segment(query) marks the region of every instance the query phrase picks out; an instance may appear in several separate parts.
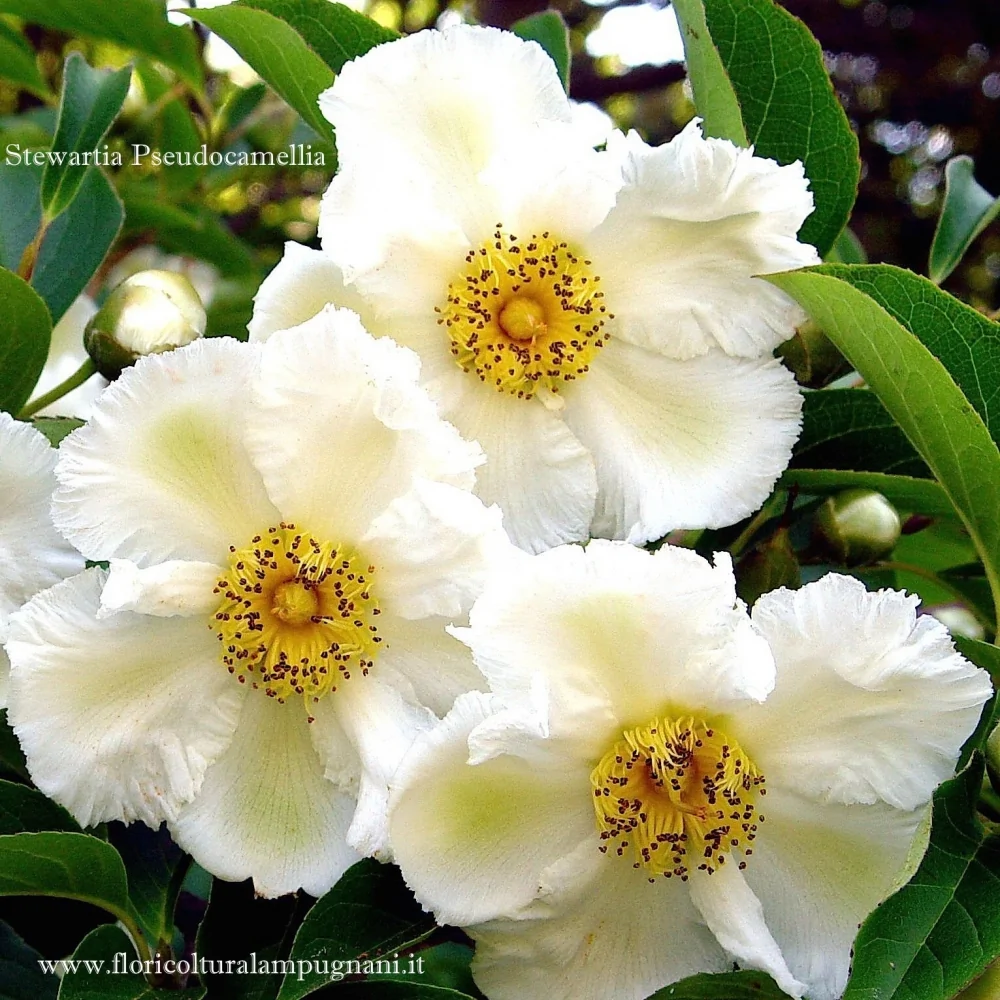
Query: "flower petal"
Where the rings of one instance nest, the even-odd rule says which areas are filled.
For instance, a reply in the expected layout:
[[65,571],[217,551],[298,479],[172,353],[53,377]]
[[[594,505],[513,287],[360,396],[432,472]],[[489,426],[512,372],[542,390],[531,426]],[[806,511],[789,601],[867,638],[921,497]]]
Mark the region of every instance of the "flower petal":
[[231,745],[206,773],[200,793],[169,826],[175,841],[207,870],[225,880],[240,881],[252,876],[256,893],[270,898],[300,889],[321,897],[359,856],[346,845],[345,837],[355,806],[354,798],[324,776],[324,769],[311,738],[303,705],[296,701],[282,705],[258,692],[249,692]]
[[396,858],[407,881],[423,905],[433,910],[441,923],[468,924],[517,910],[535,898],[544,869],[585,841],[591,841],[596,855],[598,842],[590,796],[589,772],[583,767],[569,768],[559,760],[527,762],[507,755],[476,766],[468,765],[468,734],[495,709],[489,696],[475,692],[462,695],[444,721],[418,739],[397,773],[390,802],[390,835]]
[[835,1000],[842,994],[848,975],[852,945],[859,925],[872,910],[896,889],[924,811],[905,812],[879,803],[871,806],[859,805],[821,804],[779,788],[771,788],[766,800],[766,812],[744,877],[762,904],[767,923],[793,975],[806,984],[809,1000]]
[[207,767],[224,751],[234,731],[243,694],[221,663],[216,640],[205,620],[149,617],[125,611],[103,620],[96,617],[107,573],[92,568],[38,595],[13,617],[8,651],[12,664],[9,717],[25,752],[32,778],[41,790],[67,808],[83,826],[110,820],[141,820],[155,827],[198,793]]
[[418,479],[409,492],[393,501],[373,522],[360,544],[377,568],[379,583],[378,593],[383,611],[411,619],[440,615],[454,619],[466,613],[482,589],[488,569],[510,551],[499,508],[485,506],[476,496],[449,485]]
[[710,931],[702,923],[681,881],[657,879],[652,885],[644,872],[634,870],[630,862],[598,855],[600,866],[598,876],[574,891],[544,897],[514,920],[498,920],[465,929],[477,942],[472,970],[477,984],[493,1000],[521,1000],[528,995],[554,1000],[643,1000],[657,989],[696,973],[725,971],[730,966]]
[[976,726],[982,706],[992,693],[989,676],[956,653],[946,628],[930,616],[915,617],[918,599],[890,589],[870,594],[855,578],[831,574],[797,591],[777,590],[763,596],[755,606],[752,619],[773,650],[778,672],[775,690],[764,704],[745,711],[739,719],[745,747],[771,783],[776,782],[822,801],[872,803],[881,800],[902,809],[912,809],[928,801],[935,787],[952,774],[962,745]]
[[357,541],[390,502],[408,491],[417,476],[470,488],[482,456],[479,447],[462,439],[453,427],[441,420],[426,393],[416,385],[420,366],[416,356],[387,339],[373,340],[352,312],[326,307],[323,312],[295,329],[275,334],[262,347],[262,374],[254,393],[255,409],[248,419],[247,442],[270,492],[285,518],[331,541]]
[[611,340],[587,376],[567,393],[566,422],[591,453],[596,464],[599,491],[593,534],[644,544],[678,528],[720,527],[737,522],[759,508],[786,467],[800,429],[801,396],[790,372],[774,359],[755,361],[730,358],[716,352],[686,361],[676,361],[621,341]]
[[779,948],[766,924],[762,905],[748,885],[743,874],[734,864],[718,867],[712,874],[694,873],[689,883],[692,900],[723,948],[741,965],[767,972],[783,991],[796,998],[801,998],[807,988],[792,975]]
[[53,514],[57,526],[87,557],[95,560],[128,559],[143,567],[171,559],[202,560],[225,564],[231,544],[242,544],[278,516],[241,439],[249,401],[249,381],[257,366],[259,348],[222,337],[197,341],[182,349],[142,358],[102,394],[89,423],[61,443]]
[[496,572],[470,614],[471,628],[454,631],[472,648],[475,660],[505,704],[530,717],[543,710],[539,730],[552,738],[575,741],[594,764],[626,727],[646,724],[672,705],[683,706],[687,713],[717,713],[766,698],[773,685],[773,662],[766,644],[754,633],[742,604],[738,604],[729,557],[718,554],[716,567],[689,550],[664,545],[655,555],[627,544],[597,540],[586,547],[563,546]]
[[179,615],[187,616],[201,614],[207,615],[216,610],[221,602],[216,586],[220,573],[226,572],[212,563],[173,560],[144,569],[124,560],[111,560],[109,576],[101,595],[101,606],[97,613],[97,618],[104,618],[123,610],[163,617]]
[[329,304],[350,309],[360,316],[366,329],[373,332],[377,329],[374,316],[364,300],[355,289],[345,285],[340,268],[323,252],[311,249],[289,240],[285,244],[283,257],[261,284],[254,298],[254,311],[248,327],[250,341],[264,341],[274,332],[294,327],[312,318]]
[[691,358],[717,346],[730,355],[754,358],[767,354],[790,335],[805,316],[789,297],[756,276],[820,263],[814,247],[797,241],[796,233],[814,206],[801,163],[781,166],[721,139],[703,138],[697,118],[669,143],[653,149],[633,133],[608,144],[611,152],[622,159],[625,184],[609,217],[586,241],[616,320],[613,332],[636,344],[676,358]]

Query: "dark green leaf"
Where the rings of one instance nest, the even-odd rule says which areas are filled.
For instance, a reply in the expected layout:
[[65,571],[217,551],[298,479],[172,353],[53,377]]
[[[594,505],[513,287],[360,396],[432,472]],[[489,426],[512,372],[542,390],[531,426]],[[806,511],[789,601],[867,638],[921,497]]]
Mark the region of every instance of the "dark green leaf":
[[67,812],[40,792],[23,784],[0,780],[0,836],[25,832],[58,831],[80,832],[80,827]]
[[748,142],[754,145],[757,154],[785,164],[801,159],[817,206],[800,231],[799,238],[816,246],[821,256],[827,253],[847,222],[855,200],[860,171],[858,143],[823,65],[822,48],[805,25],[771,0],[704,0],[707,24],[739,103]]
[[[341,961],[394,955],[424,939],[435,929],[433,918],[423,910],[406,887],[397,869],[368,859],[355,864],[311,910],[296,934],[290,957],[294,960]],[[301,978],[297,975],[286,975],[278,1000],[297,1000],[329,983],[329,976],[313,972]]]
[[556,10],[547,10],[522,19],[513,24],[511,30],[525,40],[537,42],[552,59],[555,64],[564,88],[568,90],[571,64],[571,54],[569,32],[561,13]]
[[[119,928],[113,925],[104,925],[90,932],[78,946],[67,966],[58,994],[58,1000],[199,1000],[207,994],[204,988],[169,990],[152,988],[142,974],[119,971],[130,963],[138,960],[138,955],[128,936]],[[80,963],[73,972],[72,962]]]
[[736,568],[737,588],[738,595],[748,606],[752,606],[761,595],[777,588],[797,589],[802,583],[799,564],[787,528],[781,527],[756,545],[742,557]]
[[0,1000],[56,1000],[59,982],[55,975],[43,973],[38,963],[42,956],[27,945],[6,923],[0,922]]
[[880,472],[911,477],[930,477],[929,470],[874,393],[866,389],[829,389],[805,394],[802,433],[794,449],[792,464],[793,468],[822,469],[839,469]]
[[53,219],[66,209],[75,197],[89,169],[93,167],[85,155],[83,165],[72,165],[72,159],[99,149],[99,145],[119,112],[129,87],[132,67],[126,67],[116,72],[92,69],[79,53],[73,52],[65,63],[58,121],[52,147],[53,158],[48,161],[42,173],[41,196],[43,211],[48,219]]
[[250,275],[242,278],[222,280],[217,284],[210,303],[206,308],[207,316],[206,337],[228,336],[245,341],[248,337],[247,326],[252,315],[254,297],[260,285],[258,275]]
[[690,977],[658,991],[647,1000],[780,1000],[787,997],[765,973],[744,971],[718,974],[701,974]]
[[1000,509],[1000,452],[983,420],[968,401],[943,364],[909,331],[868,295],[832,274],[847,269],[842,265],[824,265],[818,268],[772,276],[767,279],[794,297],[821,327],[871,386],[945,490],[972,537],[985,568],[996,601],[1000,596],[1000,522],[995,513]]
[[974,178],[974,162],[969,156],[959,156],[949,160],[945,168],[945,194],[941,212],[931,246],[929,262],[929,276],[936,285],[943,282],[961,261],[971,244],[996,217],[1000,211],[1000,201],[979,185]]
[[889,475],[877,472],[862,472],[834,469],[791,469],[783,475],[779,484],[785,490],[797,486],[802,493],[823,496],[838,493],[845,489],[860,488],[874,490],[889,499],[900,511],[930,515],[954,516],[955,512],[944,490],[933,479],[920,479],[907,476]]
[[858,238],[850,228],[845,227],[838,236],[830,250],[825,256],[825,261],[833,263],[856,264],[863,264],[868,263],[868,256],[863,246]]
[[729,140],[742,147],[749,145],[739,102],[718,50],[709,32],[703,0],[674,0],[673,5],[682,34],[688,75],[692,88],[696,110],[703,120],[703,128],[706,135]]
[[98,168],[92,167],[88,171],[70,208],[54,221],[45,233],[32,276],[32,285],[47,303],[54,323],[58,321],[91,279],[110,249],[121,227],[124,214],[122,204],[110,182]]
[[4,21],[0,21],[0,76],[43,98],[49,98],[52,94],[38,68],[34,51],[22,36]]
[[470,1000],[469,995],[446,987],[387,979],[374,979],[363,982],[346,982],[340,984],[328,994],[341,1000]]
[[990,674],[995,690],[994,695],[984,707],[977,729],[965,743],[959,763],[960,768],[966,766],[975,751],[983,749],[996,721],[997,696],[995,692],[1000,685],[1000,648],[992,644],[962,636],[953,636],[953,640],[959,652],[978,666],[986,670]]
[[44,300],[26,282],[11,271],[0,269],[0,302],[4,303],[0,317],[0,409],[16,415],[28,399],[44,367],[51,341],[52,321]]
[[34,417],[32,422],[36,429],[45,435],[51,445],[55,447],[70,433],[84,424],[84,421],[77,418],[67,417]]
[[1000,441],[1000,325],[938,288],[928,280],[907,270],[886,265],[851,266],[827,265],[818,271],[848,283],[875,301],[903,326],[917,337],[934,356],[938,358],[985,422],[995,441]]
[[0,773],[18,777],[25,780],[29,778],[25,759],[18,740],[7,720],[5,708],[0,713]]
[[12,271],[17,269],[25,249],[34,237],[41,223],[41,209],[39,193],[41,168],[20,164],[6,164],[0,161],[0,265]]
[[0,13],[13,14],[28,21],[76,35],[110,40],[122,46],[148,55],[176,70],[188,83],[201,87],[202,75],[194,36],[191,30],[169,24],[163,0],[114,0],[113,4],[104,0],[0,0]]
[[0,836],[0,895],[44,895],[81,900],[101,907],[119,918],[129,913],[125,869],[120,857],[113,847],[93,836],[71,832],[43,832],[39,833],[22,833]]
[[985,836],[974,814],[983,776],[983,760],[977,754],[964,772],[941,787],[934,797],[933,825],[927,853],[910,882],[879,907],[863,924],[855,943],[853,970],[842,1000],[946,1000],[977,976],[1000,951],[1000,908],[995,904],[1000,887],[1000,838]]

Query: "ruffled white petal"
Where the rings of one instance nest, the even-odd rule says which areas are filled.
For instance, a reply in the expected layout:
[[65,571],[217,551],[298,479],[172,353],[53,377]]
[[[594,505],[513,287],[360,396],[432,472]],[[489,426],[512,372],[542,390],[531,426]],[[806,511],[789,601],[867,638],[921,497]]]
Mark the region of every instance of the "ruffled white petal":
[[[47,360],[34,390],[34,396],[41,396],[54,388],[75,373],[88,358],[83,342],[83,335],[86,324],[97,311],[97,306],[87,295],[81,295],[73,302],[53,329]],[[101,376],[95,373],[84,383],[37,413],[41,417],[64,416],[88,419],[94,403],[109,382]]]
[[408,491],[417,476],[470,489],[482,454],[478,446],[463,440],[452,426],[440,420],[433,404],[417,383],[420,365],[416,356],[385,338],[373,340],[352,312],[326,307],[320,314],[295,329],[274,335],[262,347],[262,374],[254,389],[254,411],[249,415],[245,438],[270,492],[285,518],[325,540],[356,542],[390,502]]
[[328,304],[350,309],[359,315],[366,329],[373,333],[377,329],[374,315],[355,289],[345,285],[340,268],[325,254],[289,240],[285,245],[283,257],[261,284],[254,298],[253,315],[248,324],[250,342],[266,340],[272,333],[299,325],[314,317]]
[[230,544],[240,547],[278,517],[241,439],[249,408],[249,381],[258,363],[259,347],[221,338],[196,341],[183,349],[142,358],[103,393],[89,423],[62,442],[57,473],[59,484],[52,509],[56,524],[85,555],[96,560],[122,558],[146,567],[172,558],[226,563]]
[[733,359],[716,352],[685,361],[674,360],[612,338],[587,376],[566,393],[565,421],[592,455],[597,470],[598,496],[592,534],[642,544],[679,528],[719,527],[737,522],[758,509],[787,465],[800,430],[801,396],[791,373],[776,361]]
[[796,998],[802,998],[806,987],[791,974],[783,956],[766,923],[762,905],[737,867],[730,863],[717,868],[711,875],[695,872],[689,883],[691,899],[726,952],[743,966],[768,972],[782,990]]
[[302,703],[296,700],[283,705],[256,692],[249,692],[231,745],[207,772],[199,795],[169,826],[175,841],[211,873],[226,880],[239,881],[252,877],[257,894],[273,897],[301,889],[321,897],[359,857],[344,840],[355,806],[354,798],[324,776],[324,768],[313,744]]
[[842,995],[848,974],[852,944],[863,919],[896,888],[915,833],[920,825],[923,811],[907,812],[884,805],[856,805],[822,804],[773,787],[762,804],[765,816],[744,877],[762,904],[767,923],[793,976],[805,984],[808,1000],[835,1000]]
[[568,767],[560,760],[528,763],[522,759],[506,755],[476,766],[468,765],[468,735],[495,707],[489,696],[473,693],[462,695],[443,722],[419,738],[396,775],[390,806],[390,833],[396,860],[419,900],[443,923],[468,924],[515,911],[534,900],[546,868],[587,840],[596,855],[598,843],[590,797],[589,772],[585,766]]
[[204,620],[150,617],[123,612],[102,620],[96,617],[106,573],[92,568],[38,595],[13,617],[8,651],[12,662],[9,718],[24,750],[33,780],[41,790],[67,808],[83,826],[114,819],[128,822],[139,819],[154,827],[172,816],[199,791],[207,767],[227,747],[235,726],[243,694],[220,662],[217,641]]
[[[643,1000],[659,988],[700,972],[721,972],[732,966],[693,906],[685,885],[675,879],[650,883],[644,871],[635,871],[629,861],[598,855],[598,876],[583,883],[576,871],[569,887],[546,893],[517,920],[499,920],[466,929],[477,942],[472,971],[479,987],[493,1000],[523,1000],[528,996],[557,1000]],[[587,863],[582,851],[571,861],[576,869]]]
[[956,653],[946,628],[930,616],[915,617],[918,599],[890,589],[870,594],[855,578],[832,574],[797,591],[777,590],[762,597],[754,607],[753,622],[772,648],[778,672],[775,690],[766,702],[741,714],[741,742],[768,779],[824,801],[868,804],[881,800],[902,809],[912,809],[928,801],[935,787],[952,774],[961,746],[976,726],[982,706],[992,692],[988,674]]
[[111,560],[109,575],[101,595],[101,605],[96,616],[103,618],[123,610],[163,617],[179,615],[187,616],[201,614],[207,615],[217,609],[221,600],[216,588],[220,573],[226,572],[212,563],[173,560],[144,569],[124,560]]
[[689,550],[664,545],[655,555],[622,542],[596,541],[583,548],[565,545],[496,572],[470,614],[470,629],[455,631],[472,648],[477,664],[506,704],[531,717],[544,707],[540,730],[555,738],[572,740],[596,762],[622,730],[657,718],[670,706],[681,706],[691,714],[724,712],[735,706],[763,700],[773,687],[774,665],[766,644],[754,632],[737,596],[729,557],[719,554],[716,567]]
[[801,163],[781,166],[721,139],[703,138],[698,119],[671,142],[653,149],[635,135],[612,137],[608,150],[623,163],[624,185],[614,209],[586,243],[616,319],[613,332],[632,342],[680,359],[695,356],[717,346],[733,356],[762,357],[791,335],[805,316],[790,298],[756,276],[820,263],[814,247],[797,242],[796,233],[814,206]]
[[54,470],[57,454],[42,434],[26,423],[19,422],[6,413],[0,411],[0,644],[5,640],[8,616],[36,593],[83,569],[85,560],[55,531],[50,514],[51,497],[56,484]]
[[466,613],[483,588],[487,573],[496,562],[509,554],[510,543],[502,528],[502,516],[498,507],[487,507],[474,495],[446,484],[417,480],[409,492],[395,500],[374,520],[360,544],[377,569],[379,601],[383,611],[410,619],[439,615],[454,619]]

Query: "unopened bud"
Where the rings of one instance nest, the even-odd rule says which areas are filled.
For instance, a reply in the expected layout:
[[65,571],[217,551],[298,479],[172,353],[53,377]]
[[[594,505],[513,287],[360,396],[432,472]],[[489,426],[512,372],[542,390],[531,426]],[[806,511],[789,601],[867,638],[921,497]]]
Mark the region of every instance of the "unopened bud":
[[816,323],[810,320],[800,326],[793,337],[778,347],[777,354],[794,375],[799,384],[811,388],[821,388],[850,371],[852,367]]
[[186,276],[171,271],[147,269],[129,277],[113,290],[101,308],[87,325],[84,335],[84,345],[102,375],[112,380],[143,355],[164,352],[183,346],[202,336],[206,325],[206,314],[198,294]]
[[900,518],[894,507],[882,494],[867,489],[849,489],[827,499],[815,514],[814,535],[819,545],[844,565],[853,566],[869,564],[889,555],[898,543],[901,532]]

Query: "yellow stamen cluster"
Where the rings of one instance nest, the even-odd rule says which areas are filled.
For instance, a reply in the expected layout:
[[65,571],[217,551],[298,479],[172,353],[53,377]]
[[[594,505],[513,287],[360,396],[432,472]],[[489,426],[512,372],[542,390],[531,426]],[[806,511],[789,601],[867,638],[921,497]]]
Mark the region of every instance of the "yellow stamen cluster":
[[620,857],[631,847],[635,859],[634,868],[645,867],[655,876],[687,878],[692,866],[711,874],[736,852],[749,857],[762,815],[756,814],[756,795],[765,795],[764,779],[739,745],[705,722],[689,718],[655,720],[647,726],[628,730],[611,748],[591,774],[597,823],[604,853],[612,845]]
[[373,620],[380,612],[370,590],[374,568],[345,547],[322,541],[286,522],[253,537],[247,548],[230,547],[229,572],[218,580],[215,590],[222,601],[210,624],[222,645],[222,661],[234,676],[282,703],[296,694],[314,702],[354,675],[367,675],[373,664],[374,647],[382,641]]
[[555,404],[560,385],[582,377],[609,336],[603,331],[606,321],[613,318],[604,303],[599,277],[592,272],[591,264],[566,243],[547,232],[522,240],[498,227],[491,240],[467,253],[464,272],[448,288],[447,305],[437,310],[451,340],[451,350],[459,366],[498,391],[528,400],[539,392],[543,401]]

